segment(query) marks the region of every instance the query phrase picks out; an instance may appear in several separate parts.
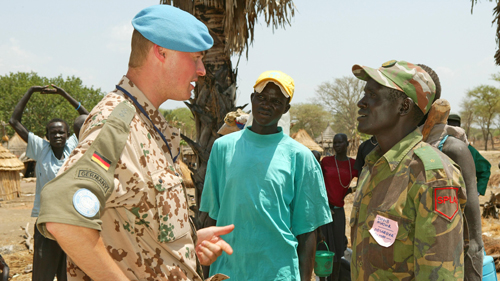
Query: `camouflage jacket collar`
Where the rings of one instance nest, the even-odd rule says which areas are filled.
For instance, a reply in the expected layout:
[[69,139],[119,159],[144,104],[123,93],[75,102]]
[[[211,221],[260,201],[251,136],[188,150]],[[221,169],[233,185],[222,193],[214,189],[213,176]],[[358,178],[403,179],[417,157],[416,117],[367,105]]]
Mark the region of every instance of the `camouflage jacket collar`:
[[413,148],[422,141],[422,135],[419,129],[417,128],[401,140],[382,156],[380,154],[380,146],[375,147],[372,152],[368,154],[366,158],[366,162],[370,167],[374,165],[383,157],[390,167],[391,171],[395,170],[403,159],[410,151]]
[[117,85],[124,89],[133,96],[144,109],[147,113],[153,124],[159,128],[163,132],[167,124],[167,123],[163,116],[156,107],[155,108],[149,100],[139,88],[131,81],[125,76],[123,77]]
[[[154,125],[159,129],[165,137],[169,147],[166,145],[162,146],[163,152],[171,155],[173,163],[180,154],[180,133],[178,129],[168,124],[166,120],[159,110],[153,106],[151,102],[137,86],[124,75],[117,86],[119,86],[129,93],[132,97],[136,99],[139,104],[149,116],[146,116],[128,96],[124,93],[118,94],[123,96],[130,101],[137,109],[138,114],[142,116],[144,122],[150,126],[152,131],[154,132]],[[157,140],[161,141],[160,137],[156,136]],[[117,89],[113,92],[122,92]]]

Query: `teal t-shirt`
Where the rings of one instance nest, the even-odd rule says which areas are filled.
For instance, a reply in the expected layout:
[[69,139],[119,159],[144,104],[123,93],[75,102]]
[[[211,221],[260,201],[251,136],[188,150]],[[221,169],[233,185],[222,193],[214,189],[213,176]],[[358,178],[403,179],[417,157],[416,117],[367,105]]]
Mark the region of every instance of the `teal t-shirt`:
[[216,220],[218,226],[234,224],[235,230],[222,238],[232,246],[234,251],[232,255],[223,254],[211,265],[210,274],[221,273],[226,274],[235,280],[300,280],[300,276],[297,249],[298,243],[296,236],[313,231],[320,226],[332,221],[320,166],[309,149],[281,132],[269,135],[259,135],[247,129],[221,137],[214,143],[208,164],[200,210],[208,213],[210,217]]

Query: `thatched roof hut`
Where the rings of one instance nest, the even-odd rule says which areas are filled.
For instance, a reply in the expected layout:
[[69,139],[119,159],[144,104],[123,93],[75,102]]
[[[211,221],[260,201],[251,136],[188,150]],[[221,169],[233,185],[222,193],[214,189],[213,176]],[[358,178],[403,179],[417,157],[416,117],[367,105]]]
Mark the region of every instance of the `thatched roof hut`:
[[309,148],[311,150],[315,150],[321,153],[323,152],[323,148],[316,143],[304,129],[300,129],[298,132],[292,135],[292,138]]
[[[320,144],[325,144],[332,143],[335,135],[335,133],[331,127],[330,126],[326,126],[328,127],[321,133],[321,135],[316,138],[315,141]],[[327,146],[323,145],[323,147],[328,147],[328,144]]]
[[1,145],[0,146],[0,198],[7,200],[11,200],[15,198],[20,196],[21,191],[20,182],[20,173],[24,168],[24,164],[13,154]]
[[18,158],[25,152],[27,147],[27,144],[16,132],[13,137],[8,141],[8,144],[7,149]]
[[326,126],[328,127],[322,132],[320,136],[318,136],[315,140],[325,151],[327,155],[332,154],[333,154],[333,139],[336,133],[334,131],[330,126]]

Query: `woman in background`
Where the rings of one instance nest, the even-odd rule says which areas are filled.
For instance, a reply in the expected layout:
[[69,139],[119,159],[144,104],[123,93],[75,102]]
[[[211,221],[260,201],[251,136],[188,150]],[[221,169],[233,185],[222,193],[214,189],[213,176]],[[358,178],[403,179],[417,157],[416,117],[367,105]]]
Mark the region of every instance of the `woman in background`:
[[335,155],[322,158],[321,164],[327,192],[329,204],[333,220],[332,222],[326,225],[322,226],[321,230],[324,236],[330,250],[335,252],[333,270],[328,280],[334,281],[339,280],[340,264],[341,259],[347,246],[347,239],[345,235],[346,221],[344,207],[344,199],[347,194],[351,193],[350,183],[353,178],[358,176],[358,172],[354,167],[355,160],[347,156],[347,148],[349,144],[346,134],[335,134],[333,141],[333,147],[335,151]]

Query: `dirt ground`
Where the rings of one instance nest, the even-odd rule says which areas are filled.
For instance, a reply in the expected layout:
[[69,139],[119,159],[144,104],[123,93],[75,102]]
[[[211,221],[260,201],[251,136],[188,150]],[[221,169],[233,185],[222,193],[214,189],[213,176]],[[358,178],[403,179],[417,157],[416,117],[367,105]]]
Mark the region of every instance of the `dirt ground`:
[[[21,181],[22,197],[9,201],[0,201],[0,253],[8,265],[9,264],[11,280],[26,281],[31,280],[31,276],[30,267],[32,263],[32,255],[29,251],[25,243],[25,239],[26,233],[24,229],[28,223],[28,232],[32,237],[36,218],[29,217],[33,206],[35,187],[35,181]],[[500,257],[500,220],[496,219],[482,219],[483,231],[483,237],[485,244],[487,254],[496,257],[498,264]],[[485,196],[479,196],[480,202],[482,204],[490,199],[491,193],[500,193],[500,170],[497,165],[500,161],[500,151],[479,151],[492,164],[490,182]],[[346,197],[345,211],[348,218],[352,209],[353,195],[351,194]],[[350,229],[347,225],[346,230],[350,248]],[[191,189],[188,189],[188,193],[193,193]],[[500,274],[497,273],[498,277],[500,281]]]
[[9,267],[12,280],[17,280],[22,281],[27,280],[31,280],[31,273],[29,270],[29,266],[32,262],[33,255],[29,252],[25,242],[26,233],[24,229],[28,225],[29,234],[33,237],[34,229],[34,224],[37,219],[30,216],[33,205],[35,189],[35,181],[27,182],[23,180],[21,183],[22,197],[9,201],[0,201],[0,253]]

